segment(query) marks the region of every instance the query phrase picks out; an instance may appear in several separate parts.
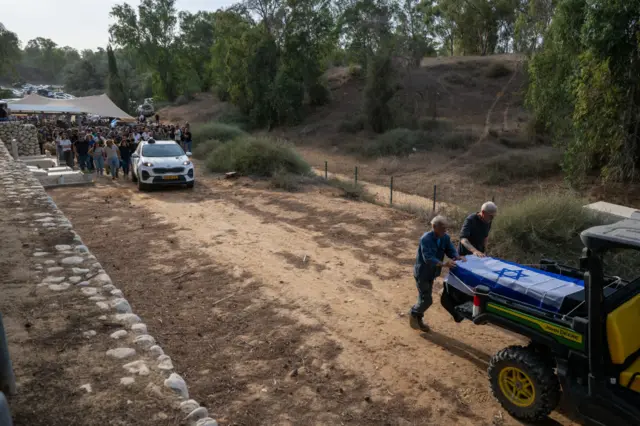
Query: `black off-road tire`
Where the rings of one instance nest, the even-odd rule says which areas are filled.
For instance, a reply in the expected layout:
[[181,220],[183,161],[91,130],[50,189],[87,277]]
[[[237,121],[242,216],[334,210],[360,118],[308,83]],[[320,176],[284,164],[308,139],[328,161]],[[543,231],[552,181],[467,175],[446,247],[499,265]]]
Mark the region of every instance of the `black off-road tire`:
[[140,191],[146,191],[149,189],[149,185],[146,184],[139,180],[138,180],[137,184],[139,192]]
[[192,181],[188,183],[187,182],[186,187],[188,189],[193,189],[195,184],[195,181]]
[[133,183],[137,183],[138,182],[138,178],[136,176],[133,172],[132,170],[131,175],[131,180]]
[[[492,392],[494,396],[511,416],[526,422],[535,422],[545,419],[556,407],[560,400],[561,393],[559,381],[554,372],[552,363],[530,348],[519,346],[510,346],[500,351],[491,358],[488,373]],[[528,407],[522,407],[512,403],[502,391],[499,382],[500,371],[509,367],[515,367],[528,375],[533,384],[535,394],[533,402]]]

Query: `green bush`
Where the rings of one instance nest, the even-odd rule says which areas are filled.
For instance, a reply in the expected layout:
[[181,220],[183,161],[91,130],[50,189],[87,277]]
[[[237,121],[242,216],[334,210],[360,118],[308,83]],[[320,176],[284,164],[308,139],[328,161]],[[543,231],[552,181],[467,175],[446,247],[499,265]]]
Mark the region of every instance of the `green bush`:
[[246,135],[246,132],[236,126],[215,121],[193,126],[192,132],[193,140],[196,145],[201,141],[205,141],[215,139],[221,142],[225,142]]
[[196,143],[193,149],[193,157],[200,159],[204,159],[222,143],[214,139],[205,141]]
[[310,173],[310,167],[294,149],[288,144],[263,138],[247,137],[238,138],[220,145],[209,154],[206,161],[206,165],[209,170],[216,172],[229,172],[234,171],[242,175],[269,177],[273,176],[276,172],[303,175]]
[[361,65],[350,64],[348,68],[348,72],[351,77],[356,78],[361,78],[363,74]]
[[338,131],[345,133],[356,133],[360,131],[364,130],[365,116],[359,115],[353,118],[346,119],[338,124]]
[[490,65],[487,69],[485,75],[489,78],[499,78],[507,76],[511,74],[512,70],[505,64],[501,62],[497,62]]
[[579,233],[586,228],[601,223],[602,219],[583,208],[584,200],[565,194],[544,194],[530,197],[501,209],[494,222],[489,239],[489,245],[490,255],[527,264],[535,264],[543,257],[573,263],[579,258],[582,247],[579,237]]
[[561,151],[554,148],[545,148],[536,150],[512,151],[492,158],[486,162],[480,164],[472,171],[472,175],[481,182],[490,185],[501,185],[516,180],[521,180],[535,178],[546,178],[560,173],[563,156]]
[[351,200],[364,201],[366,202],[375,203],[375,196],[366,190],[362,184],[356,184],[352,181],[348,181],[335,178],[330,178],[326,183],[331,186],[340,189],[343,197]]
[[404,128],[397,128],[380,135],[373,141],[364,147],[364,155],[372,157],[381,156],[400,156],[408,154],[419,148],[423,148],[429,144],[425,132],[412,130]]
[[301,176],[290,173],[283,169],[279,169],[274,172],[270,180],[271,186],[276,189],[281,189],[290,192],[294,192],[300,190],[302,183]]
[[248,117],[235,107],[231,106],[227,108],[219,115],[217,117],[216,121],[226,124],[232,125],[240,129],[245,131],[250,129],[250,125]]

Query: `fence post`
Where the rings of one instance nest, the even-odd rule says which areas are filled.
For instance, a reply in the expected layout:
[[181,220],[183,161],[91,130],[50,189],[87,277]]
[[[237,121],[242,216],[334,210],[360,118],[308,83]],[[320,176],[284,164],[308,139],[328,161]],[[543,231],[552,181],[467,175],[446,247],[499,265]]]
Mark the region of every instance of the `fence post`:
[[329,161],[325,160],[325,180],[328,180],[328,162]]
[[355,172],[354,177],[355,185],[357,185],[358,179],[358,168],[359,167],[355,166]]
[[433,210],[434,214],[436,210],[436,200],[437,188],[435,184],[434,183],[433,192]]
[[391,176],[390,181],[390,206],[394,205],[393,204],[393,176]]

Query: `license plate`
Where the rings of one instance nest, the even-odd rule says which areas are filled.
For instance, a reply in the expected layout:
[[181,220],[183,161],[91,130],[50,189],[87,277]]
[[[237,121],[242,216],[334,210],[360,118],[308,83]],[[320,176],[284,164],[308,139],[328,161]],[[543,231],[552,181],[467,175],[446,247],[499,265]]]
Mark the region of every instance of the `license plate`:
[[179,178],[179,176],[171,175],[166,175],[168,176],[163,176],[163,179],[166,180],[178,180]]

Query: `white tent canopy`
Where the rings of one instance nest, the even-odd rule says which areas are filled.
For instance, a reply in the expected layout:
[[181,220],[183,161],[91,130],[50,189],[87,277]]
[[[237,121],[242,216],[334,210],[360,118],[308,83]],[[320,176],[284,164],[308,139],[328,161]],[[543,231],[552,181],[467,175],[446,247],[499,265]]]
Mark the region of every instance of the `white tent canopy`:
[[108,117],[118,118],[124,120],[135,120],[129,115],[112,102],[106,94],[62,100],[43,97],[35,94],[31,94],[17,101],[13,102],[8,105],[12,113],[49,113],[90,114]]

